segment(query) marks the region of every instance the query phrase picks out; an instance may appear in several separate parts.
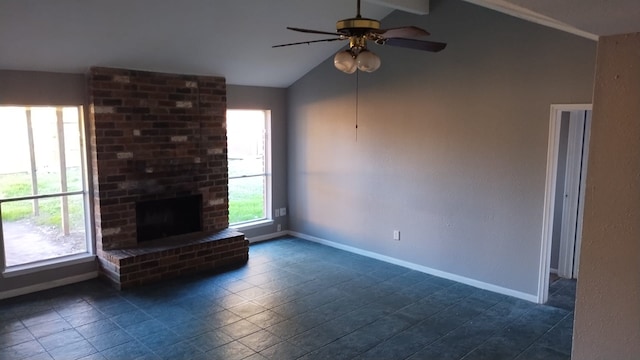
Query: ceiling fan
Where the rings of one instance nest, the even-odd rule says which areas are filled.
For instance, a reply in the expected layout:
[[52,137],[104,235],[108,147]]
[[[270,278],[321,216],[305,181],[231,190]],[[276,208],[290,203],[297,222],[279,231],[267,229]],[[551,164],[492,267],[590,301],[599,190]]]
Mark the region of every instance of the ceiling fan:
[[331,32],[289,27],[287,29],[299,32],[316,34],[333,35],[333,38],[306,41],[277,45],[272,47],[281,47],[304,44],[345,40],[349,40],[349,49],[337,53],[334,58],[334,64],[337,69],[349,74],[353,73],[357,70],[372,72],[378,69],[381,64],[380,58],[375,54],[367,49],[367,40],[380,45],[387,45],[408,48],[425,51],[437,52],[442,50],[446,47],[446,43],[435,42],[415,39],[429,34],[426,30],[413,26],[409,26],[386,29],[380,29],[380,21],[361,17],[360,8],[361,1],[357,0],[357,17],[336,21],[336,32]]

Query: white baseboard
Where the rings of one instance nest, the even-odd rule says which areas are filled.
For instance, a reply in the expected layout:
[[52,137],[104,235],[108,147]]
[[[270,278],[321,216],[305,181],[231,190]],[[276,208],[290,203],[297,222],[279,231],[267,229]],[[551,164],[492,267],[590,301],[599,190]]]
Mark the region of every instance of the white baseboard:
[[289,230],[288,234],[303,239],[332,247],[368,257],[397,265],[428,274],[476,287],[482,289],[514,297],[536,303],[538,299],[536,295],[526,293],[477,280],[446,272],[409,262],[373,252],[342,244]]
[[60,279],[44,283],[41,283],[10,290],[0,292],[0,299],[4,299],[27,294],[52,288],[71,284],[91,279],[98,277],[98,271],[92,271],[92,272]]
[[558,269],[550,268],[550,273],[552,274],[556,274],[557,276],[558,272]]
[[[447,279],[479,288],[514,297],[533,302],[537,302],[537,296],[511,289],[446,272],[420,265],[373,252],[346,245],[320,238],[293,231],[283,231],[249,238],[250,243],[255,243],[269,240],[288,235],[339,249],[393,264],[435,276]],[[48,282],[0,292],[0,299],[4,299],[44,290],[96,278],[98,274],[97,270],[89,273],[69,277]]]
[[265,241],[284,236],[289,235],[289,231],[282,231],[278,232],[268,234],[252,237],[247,237],[250,243],[255,243],[263,241]]

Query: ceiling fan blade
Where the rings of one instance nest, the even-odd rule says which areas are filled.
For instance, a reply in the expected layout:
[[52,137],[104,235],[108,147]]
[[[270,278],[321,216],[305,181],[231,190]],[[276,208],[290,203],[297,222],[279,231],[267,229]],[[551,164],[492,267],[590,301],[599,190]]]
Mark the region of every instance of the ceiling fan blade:
[[327,35],[331,35],[342,36],[343,34],[335,32],[330,32],[314,30],[300,28],[288,27],[286,28],[289,30],[306,33],[321,34]]
[[435,52],[441,51],[445,48],[447,44],[438,42],[426,41],[412,39],[400,38],[391,38],[385,40],[382,44],[393,46],[408,48],[419,50]]
[[306,41],[291,43],[276,45],[272,46],[272,48],[282,47],[296,45],[304,44],[308,44],[320,42],[328,42],[340,40],[344,40],[341,38],[331,38],[329,39],[324,39],[316,40]]
[[423,29],[415,26],[406,26],[402,27],[387,29],[381,29],[375,32],[385,38],[414,38],[431,35],[430,33]]

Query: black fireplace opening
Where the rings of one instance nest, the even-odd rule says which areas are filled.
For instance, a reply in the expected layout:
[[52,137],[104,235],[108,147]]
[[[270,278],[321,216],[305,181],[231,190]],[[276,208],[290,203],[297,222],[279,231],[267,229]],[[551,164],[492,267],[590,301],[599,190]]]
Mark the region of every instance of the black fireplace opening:
[[144,201],[136,203],[136,215],[137,241],[141,242],[159,239],[179,235],[202,231],[202,195],[196,195],[166,199]]

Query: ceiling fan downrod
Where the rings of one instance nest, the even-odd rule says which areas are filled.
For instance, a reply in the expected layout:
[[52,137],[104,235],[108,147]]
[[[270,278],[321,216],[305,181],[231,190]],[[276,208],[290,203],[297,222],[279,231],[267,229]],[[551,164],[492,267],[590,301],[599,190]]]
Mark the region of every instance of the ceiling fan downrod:
[[355,35],[362,36],[367,35],[369,31],[374,30],[380,30],[380,23],[378,20],[366,18],[363,18],[360,11],[361,5],[361,0],[357,0],[357,13],[356,17],[344,19],[340,20],[336,22],[336,31],[339,33],[349,34],[351,36]]

